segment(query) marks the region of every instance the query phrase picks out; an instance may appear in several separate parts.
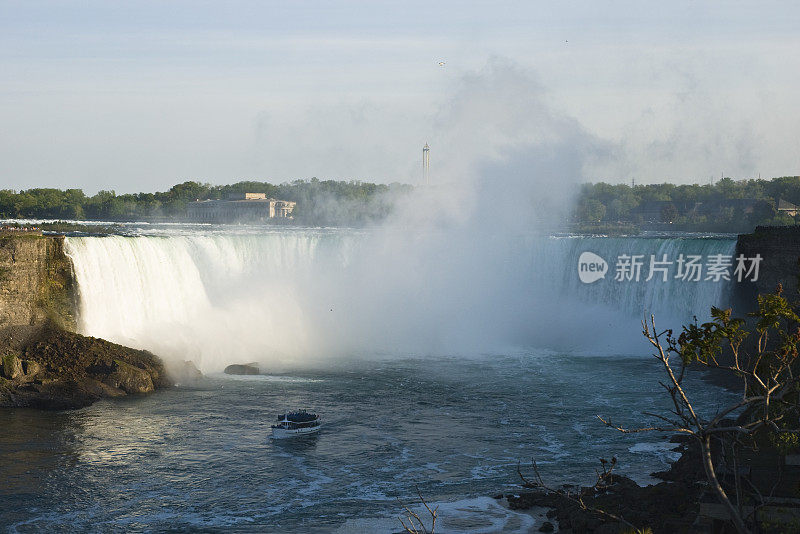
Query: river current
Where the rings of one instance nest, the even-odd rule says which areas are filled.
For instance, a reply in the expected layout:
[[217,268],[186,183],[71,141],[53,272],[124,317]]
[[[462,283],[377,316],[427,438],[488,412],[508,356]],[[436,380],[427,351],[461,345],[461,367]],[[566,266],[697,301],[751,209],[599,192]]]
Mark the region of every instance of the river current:
[[[544,519],[508,511],[491,498],[497,493],[518,491],[517,463],[530,473],[530,461],[535,458],[544,477],[554,483],[591,481],[600,458],[618,457],[621,471],[646,484],[650,472],[664,469],[675,456],[664,436],[653,434],[623,435],[605,427],[594,415],[612,416],[618,422],[634,425],[645,420],[640,412],[667,409],[655,360],[617,356],[591,357],[542,352],[524,352],[475,358],[409,359],[342,363],[334,367],[272,376],[242,377],[214,375],[194,386],[182,386],[145,397],[103,402],[75,412],[50,413],[25,410],[1,410],[0,521],[10,532],[102,532],[216,530],[255,532],[399,532],[402,503],[415,503],[417,484],[425,499],[441,505],[438,532],[534,532]],[[269,424],[282,409],[309,406],[321,413],[325,426],[317,438],[302,442],[269,440]],[[699,390],[698,402],[710,410],[722,405],[728,395],[693,378],[692,390]]]

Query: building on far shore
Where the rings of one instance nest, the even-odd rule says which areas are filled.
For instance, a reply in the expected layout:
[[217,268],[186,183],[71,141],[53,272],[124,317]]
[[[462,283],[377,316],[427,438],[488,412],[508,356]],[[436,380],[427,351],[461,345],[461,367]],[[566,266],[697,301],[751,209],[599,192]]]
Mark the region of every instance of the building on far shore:
[[225,200],[200,200],[187,204],[187,219],[198,222],[264,222],[270,219],[291,219],[296,202],[267,198],[264,193],[233,193]]
[[778,213],[784,214],[792,217],[796,217],[800,211],[800,207],[796,206],[796,205],[782,199],[778,199],[777,208]]

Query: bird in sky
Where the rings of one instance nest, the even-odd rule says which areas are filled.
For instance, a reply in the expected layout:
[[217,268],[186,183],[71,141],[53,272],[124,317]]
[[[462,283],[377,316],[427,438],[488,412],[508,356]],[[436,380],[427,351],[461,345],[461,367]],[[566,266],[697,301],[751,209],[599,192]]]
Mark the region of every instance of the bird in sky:
[[443,61],[441,61],[437,64],[441,67],[444,67],[445,66],[445,62]]

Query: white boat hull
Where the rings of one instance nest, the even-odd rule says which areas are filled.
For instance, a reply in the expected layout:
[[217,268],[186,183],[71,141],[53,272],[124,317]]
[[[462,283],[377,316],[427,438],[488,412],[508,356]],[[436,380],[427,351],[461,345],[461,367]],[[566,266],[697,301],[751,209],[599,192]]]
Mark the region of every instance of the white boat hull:
[[320,431],[321,425],[317,425],[319,426],[304,428],[293,429],[277,428],[272,428],[272,439],[280,439],[293,437],[297,437],[305,435],[314,434]]

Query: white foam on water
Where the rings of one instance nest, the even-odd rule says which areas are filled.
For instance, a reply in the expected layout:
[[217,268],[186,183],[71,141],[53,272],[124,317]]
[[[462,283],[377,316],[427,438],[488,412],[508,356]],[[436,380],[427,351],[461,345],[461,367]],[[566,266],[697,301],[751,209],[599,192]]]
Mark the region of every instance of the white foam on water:
[[212,378],[228,380],[233,380],[247,382],[273,382],[296,383],[318,383],[324,381],[321,379],[315,379],[281,375],[268,375],[264,374],[252,375],[232,375],[218,372],[208,374],[207,376]]
[[676,448],[677,444],[666,441],[662,441],[658,442],[643,442],[637,443],[627,449],[632,453],[651,455],[658,457],[662,461],[669,463],[677,461],[681,456],[679,452],[671,450]]
[[[433,509],[438,507],[436,529],[437,534],[462,534],[526,533],[533,532],[539,521],[530,513],[517,512],[507,508],[499,501],[486,496],[449,502],[433,502],[428,504]],[[349,519],[334,532],[342,534],[381,533],[395,533],[403,530],[400,517],[408,524],[408,514],[403,515],[399,512],[396,517],[382,517]],[[430,527],[430,515],[421,504],[409,506],[424,522],[425,526]],[[535,512],[539,509],[528,512]]]

